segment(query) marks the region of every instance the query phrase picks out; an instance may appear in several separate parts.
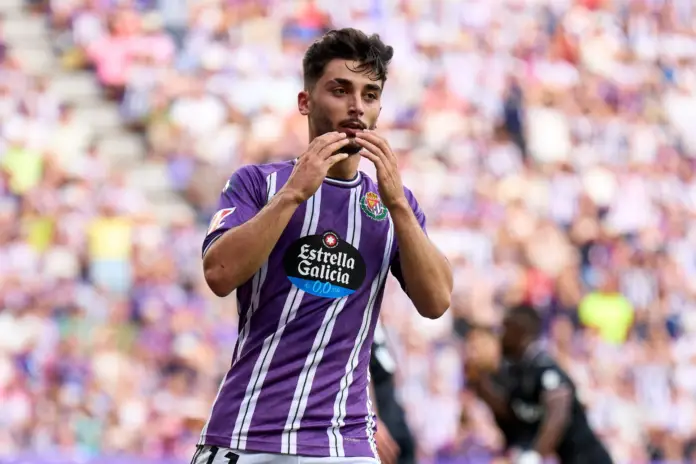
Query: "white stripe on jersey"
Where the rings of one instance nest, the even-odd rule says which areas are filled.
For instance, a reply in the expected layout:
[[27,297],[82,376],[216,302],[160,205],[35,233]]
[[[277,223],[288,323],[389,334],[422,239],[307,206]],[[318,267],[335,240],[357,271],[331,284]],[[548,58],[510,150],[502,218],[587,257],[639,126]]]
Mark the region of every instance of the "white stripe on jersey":
[[[251,317],[258,306],[260,296],[260,292],[266,277],[268,265],[267,259],[260,269],[254,275],[252,283],[252,297],[250,306],[247,312],[245,325],[240,332],[237,342],[236,352],[236,356],[233,360],[233,364],[237,361],[241,354],[242,349],[245,342],[248,337],[250,326]],[[214,401],[211,407],[210,413],[201,433],[198,444],[200,445],[204,444],[205,438],[212,414],[213,409],[218,400],[222,389],[227,379],[227,373],[221,382]],[[272,199],[276,192],[277,178],[277,172],[273,172],[266,177],[267,189],[266,205]],[[237,300],[238,307],[239,309],[239,300]]]
[[[297,435],[308,401],[316,371],[323,357],[324,352],[329,343],[337,319],[346,304],[348,296],[333,301],[332,305],[328,308],[321,326],[315,337],[313,345],[309,355],[306,359],[297,384],[283,433],[281,451],[288,454],[297,454]],[[359,199],[362,188],[358,187],[351,192],[348,211],[348,225],[345,240],[357,249],[359,247],[362,228]]]
[[[254,366],[235,424],[231,440],[230,449],[245,450],[250,425],[266,375],[287,324],[294,319],[305,292],[293,285],[286,299],[276,332],[272,336],[265,339],[259,356]],[[321,195],[322,187],[307,201],[304,221],[300,236],[315,235],[321,208]]]
[[[359,354],[368,334],[377,295],[386,278],[390,263],[391,250],[393,245],[394,231],[392,219],[389,215],[389,228],[385,246],[381,270],[372,282],[368,303],[364,312],[361,327],[347,364],[345,368],[345,372],[340,382],[340,390],[336,397],[334,405],[334,415],[330,426],[327,430],[330,444],[331,455],[335,457],[342,457],[346,455],[343,446],[343,438],[340,432],[340,427],[344,426],[345,418],[347,414],[347,404],[349,393],[349,389],[353,381],[354,372],[357,367]],[[368,426],[368,438],[373,441],[371,404],[369,396],[369,382],[368,385],[368,409],[369,413]]]
[[[237,362],[241,355],[243,347],[248,338],[250,330],[252,316],[257,309],[259,304],[261,291],[268,271],[268,260],[266,260],[258,272],[254,276],[252,283],[252,295],[249,309],[246,314],[246,319],[245,324],[239,334],[236,356],[233,360],[233,364]],[[267,184],[267,196],[266,205],[272,199],[276,192],[276,188],[277,172],[273,172],[267,176],[266,180]]]

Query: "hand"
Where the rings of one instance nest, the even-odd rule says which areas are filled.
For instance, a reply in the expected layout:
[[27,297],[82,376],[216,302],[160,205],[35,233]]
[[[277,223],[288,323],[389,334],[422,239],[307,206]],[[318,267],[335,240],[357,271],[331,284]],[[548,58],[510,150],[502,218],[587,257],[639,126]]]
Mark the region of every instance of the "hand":
[[398,168],[398,164],[396,156],[391,149],[388,143],[383,137],[372,131],[367,130],[356,133],[355,141],[364,148],[359,154],[368,159],[375,165],[380,196],[383,203],[387,209],[407,203],[402,182]]
[[534,450],[526,450],[528,451],[523,451],[516,456],[513,462],[516,464],[542,464],[543,460],[542,456]]
[[345,133],[331,132],[316,138],[311,142],[306,152],[299,157],[289,178],[283,189],[291,193],[298,203],[302,203],[311,197],[318,189],[325,178],[330,168],[335,164],[347,158],[349,155],[344,153],[334,154],[338,150],[351,142]]
[[376,441],[378,454],[382,464],[396,464],[400,451],[399,447],[390,434],[384,423],[378,419],[378,425],[375,437]]

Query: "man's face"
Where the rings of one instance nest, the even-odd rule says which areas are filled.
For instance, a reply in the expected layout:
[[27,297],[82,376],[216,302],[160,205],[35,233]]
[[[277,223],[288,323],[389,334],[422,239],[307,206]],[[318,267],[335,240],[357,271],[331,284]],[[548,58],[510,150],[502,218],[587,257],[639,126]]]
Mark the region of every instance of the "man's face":
[[[361,63],[352,61],[336,59],[327,64],[323,75],[309,92],[301,92],[298,101],[301,113],[308,116],[311,134],[316,137],[329,132],[337,131],[347,133],[349,137],[354,137],[356,132],[366,129],[374,129],[381,109],[380,103],[383,82],[372,80],[373,76],[365,73],[352,71]],[[362,149],[357,143],[353,142],[341,149],[341,153],[356,154]]]
[[508,358],[516,352],[519,342],[522,337],[522,333],[518,326],[515,322],[514,319],[508,316],[504,320],[502,326],[502,332],[500,341],[502,354]]

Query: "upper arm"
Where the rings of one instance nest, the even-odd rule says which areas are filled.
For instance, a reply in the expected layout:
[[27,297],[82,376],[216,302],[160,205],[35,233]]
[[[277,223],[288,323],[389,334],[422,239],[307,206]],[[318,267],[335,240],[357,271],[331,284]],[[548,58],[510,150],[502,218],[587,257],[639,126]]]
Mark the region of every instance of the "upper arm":
[[547,410],[553,409],[556,410],[568,410],[572,402],[573,388],[569,378],[561,370],[554,366],[550,366],[540,370],[539,378],[540,392],[540,398]]
[[243,224],[255,216],[265,204],[266,191],[263,182],[262,176],[254,166],[249,165],[241,168],[232,175],[225,185],[220,195],[216,212],[211,219],[203,244],[202,251],[203,257],[214,242],[228,230]]
[[[404,187],[405,194],[411,208],[422,230],[427,234],[426,217],[412,192],[408,189]],[[399,245],[397,241],[396,244],[396,252],[390,264],[391,273],[399,282],[403,290],[408,294],[403,276],[400,261]]]

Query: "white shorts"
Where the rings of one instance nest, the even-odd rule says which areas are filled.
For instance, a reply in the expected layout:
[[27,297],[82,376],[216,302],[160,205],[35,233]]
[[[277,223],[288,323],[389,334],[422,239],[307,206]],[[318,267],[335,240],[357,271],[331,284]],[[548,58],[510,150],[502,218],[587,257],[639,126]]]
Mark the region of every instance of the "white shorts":
[[257,453],[242,451],[236,451],[229,448],[205,445],[198,447],[190,464],[379,464],[378,459],[367,457],[311,457],[279,454],[261,453]]

